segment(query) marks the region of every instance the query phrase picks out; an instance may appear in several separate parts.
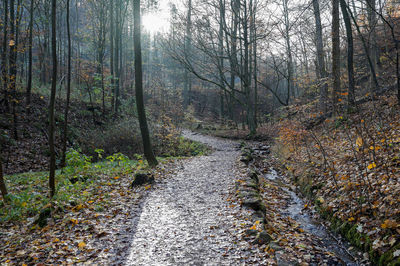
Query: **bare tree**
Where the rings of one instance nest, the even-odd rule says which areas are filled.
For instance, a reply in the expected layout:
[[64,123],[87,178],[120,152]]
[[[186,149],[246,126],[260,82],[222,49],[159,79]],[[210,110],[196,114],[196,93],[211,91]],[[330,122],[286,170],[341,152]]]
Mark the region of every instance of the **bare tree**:
[[337,111],[337,107],[338,97],[340,93],[340,46],[339,23],[340,25],[339,16],[339,0],[332,0],[332,70],[333,88],[332,93],[333,113],[336,114],[338,110]]
[[2,193],[3,201],[6,202],[6,197],[8,193],[7,190],[6,185],[4,180],[3,171],[2,161],[0,157],[0,192]]
[[56,29],[57,25],[56,14],[57,0],[52,0],[51,5],[51,38],[52,60],[52,75],[51,92],[49,108],[49,144],[50,156],[49,177],[50,197],[52,198],[55,194],[55,179],[56,161],[55,146],[54,142],[55,140],[54,136],[55,130],[55,121],[54,117],[55,109],[55,101],[57,81],[57,42]]
[[32,56],[33,36],[33,20],[34,4],[35,0],[31,0],[30,5],[30,12],[29,27],[29,31],[28,52],[28,57],[29,55],[28,64],[28,77],[26,93],[26,105],[29,113],[31,100],[32,82]]
[[315,20],[316,30],[315,40],[316,44],[317,56],[317,76],[322,80],[322,84],[320,86],[320,108],[326,112],[327,112],[327,106],[328,90],[326,82],[327,74],[325,64],[323,45],[322,30],[321,16],[320,15],[319,0],[313,0],[313,8]]
[[68,132],[68,120],[69,110],[71,91],[71,62],[72,52],[71,41],[70,20],[70,0],[66,0],[66,7],[67,11],[66,13],[67,35],[67,43],[68,48],[67,63],[67,92],[66,105],[64,115],[63,141],[63,148],[62,153],[61,166],[65,167],[66,165],[66,152],[67,148]]
[[354,53],[353,40],[353,36],[351,22],[347,9],[347,6],[345,0],[340,0],[340,4],[344,22],[345,24],[347,40],[347,59],[348,81],[348,106],[352,108],[355,104],[355,90],[354,69],[354,65],[353,61]]
[[140,0],[133,0],[134,24],[134,40],[135,62],[134,61],[135,69],[135,80],[136,102],[141,133],[143,142],[144,152],[146,158],[150,166],[157,166],[158,162],[153,152],[150,138],[144,104],[143,95],[143,80],[142,63],[141,40],[141,25],[140,4]]

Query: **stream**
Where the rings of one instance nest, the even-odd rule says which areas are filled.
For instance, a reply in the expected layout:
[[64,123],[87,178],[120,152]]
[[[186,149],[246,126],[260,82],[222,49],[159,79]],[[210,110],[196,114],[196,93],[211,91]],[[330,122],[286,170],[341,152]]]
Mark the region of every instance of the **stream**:
[[[312,212],[304,210],[305,203],[296,193],[289,189],[288,189],[283,180],[275,170],[272,167],[267,174],[264,174],[264,178],[274,183],[279,186],[290,196],[290,200],[285,208],[281,210],[282,215],[288,216],[299,223],[301,228],[317,238],[319,243],[322,248],[335,254],[341,261],[342,265],[354,266],[361,265],[358,261],[357,257],[349,251],[350,244],[341,240],[339,236],[334,235],[323,225],[312,217]],[[277,256],[278,262],[279,265],[279,256]]]

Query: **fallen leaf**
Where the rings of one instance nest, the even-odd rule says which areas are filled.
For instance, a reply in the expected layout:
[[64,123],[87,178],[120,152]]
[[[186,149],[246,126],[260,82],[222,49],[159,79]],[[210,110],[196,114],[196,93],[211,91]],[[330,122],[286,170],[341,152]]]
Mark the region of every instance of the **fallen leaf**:
[[79,249],[84,249],[86,247],[86,243],[84,242],[80,242],[78,245]]

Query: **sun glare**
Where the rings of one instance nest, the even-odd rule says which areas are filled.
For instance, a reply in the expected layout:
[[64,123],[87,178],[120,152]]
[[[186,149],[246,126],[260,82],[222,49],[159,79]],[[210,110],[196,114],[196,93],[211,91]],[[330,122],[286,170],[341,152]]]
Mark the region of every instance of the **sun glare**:
[[149,14],[144,14],[142,18],[142,22],[144,29],[152,34],[154,34],[158,32],[165,32],[167,29],[168,24],[168,20],[164,18],[163,18],[162,14],[158,13],[147,13]]

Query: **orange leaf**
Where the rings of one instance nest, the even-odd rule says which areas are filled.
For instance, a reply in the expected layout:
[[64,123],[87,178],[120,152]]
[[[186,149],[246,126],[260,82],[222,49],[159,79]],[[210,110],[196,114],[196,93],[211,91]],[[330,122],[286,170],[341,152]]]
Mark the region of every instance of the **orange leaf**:
[[376,167],[376,164],[374,162],[368,165],[368,169],[370,170]]
[[78,245],[79,249],[84,249],[86,247],[86,243],[84,242],[80,242]]

